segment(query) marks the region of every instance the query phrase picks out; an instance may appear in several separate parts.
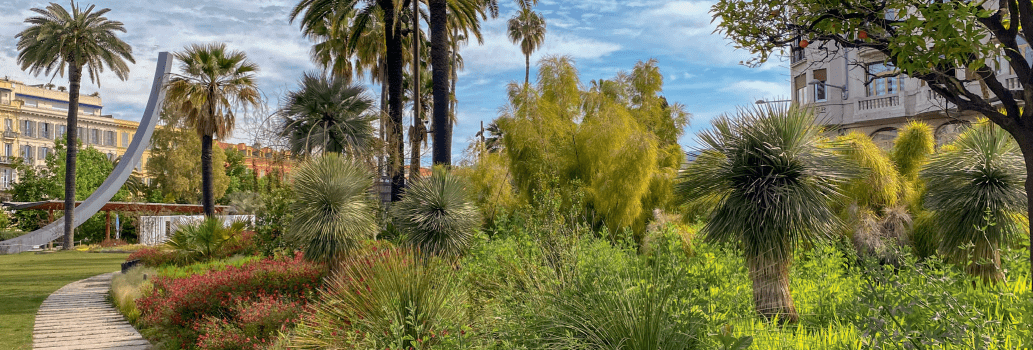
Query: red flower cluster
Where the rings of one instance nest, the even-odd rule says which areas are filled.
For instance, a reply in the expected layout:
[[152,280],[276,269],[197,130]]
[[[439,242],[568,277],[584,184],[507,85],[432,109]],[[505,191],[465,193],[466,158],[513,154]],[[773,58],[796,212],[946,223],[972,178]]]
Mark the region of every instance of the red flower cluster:
[[[255,324],[264,327],[276,322],[269,320],[275,318],[294,319],[292,308],[299,308],[307,302],[308,295],[314,293],[324,275],[324,270],[321,266],[305,261],[300,253],[292,258],[274,259],[264,259],[238,267],[230,266],[223,270],[177,279],[158,277],[153,280],[154,288],[151,294],[137,300],[137,305],[141,313],[140,322],[142,326],[155,328],[188,344],[195,343],[199,331],[206,327],[202,327],[209,319],[230,316],[242,316],[242,324]],[[255,306],[259,310],[238,311]]]
[[228,319],[224,318],[208,317],[199,326],[200,335],[196,344],[199,349],[211,350],[224,349],[261,349],[269,346],[272,338],[276,337],[276,332],[295,322],[304,307],[300,301],[290,301],[270,296],[262,296],[251,302],[240,302],[232,311],[233,316]]

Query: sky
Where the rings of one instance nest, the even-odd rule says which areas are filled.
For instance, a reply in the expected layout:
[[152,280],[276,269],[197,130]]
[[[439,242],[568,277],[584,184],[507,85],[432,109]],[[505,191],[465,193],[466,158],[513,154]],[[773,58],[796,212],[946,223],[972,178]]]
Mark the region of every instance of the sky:
[[[535,10],[543,14],[548,26],[544,46],[532,56],[532,80],[535,73],[534,62],[548,55],[569,55],[574,59],[582,82],[611,78],[621,71],[630,71],[638,61],[656,59],[664,80],[663,94],[670,101],[683,104],[693,119],[679,143],[688,151],[698,146],[697,131],[709,127],[711,118],[735,111],[737,106],[752,105],[755,101],[784,99],[790,95],[788,62],[776,59],[755,69],[738,64],[749,57],[749,52],[734,49],[728,40],[713,31],[716,27],[709,12],[712,1],[631,0],[541,0]],[[84,94],[100,91],[105,113],[121,119],[140,120],[148,95],[158,52],[180,50],[192,43],[226,42],[229,48],[244,51],[260,68],[258,83],[267,100],[267,110],[275,111],[286,92],[295,89],[302,73],[318,71],[308,58],[311,42],[302,36],[297,25],[288,23],[288,13],[298,0],[229,0],[207,1],[185,0],[97,0],[80,4],[112,9],[107,18],[124,22],[127,32],[119,36],[132,46],[134,58],[128,81],[120,81],[112,74],[102,74],[99,85],[85,81],[82,88]],[[516,1],[500,0],[500,17],[482,22],[483,44],[472,41],[460,50],[466,66],[457,79],[458,120],[453,137],[453,158],[457,159],[479,129],[481,120],[486,125],[498,116],[498,110],[507,103],[505,89],[509,82],[523,80],[524,58],[517,45],[510,42],[506,34],[506,21],[517,12]],[[0,0],[0,34],[0,74],[32,85],[52,81],[48,76],[35,77],[19,70],[15,34],[25,29],[24,19],[32,15],[31,8],[42,8],[50,2],[35,0]],[[255,126],[239,122],[231,142],[252,142],[248,130]],[[52,83],[67,86],[67,78],[56,77]],[[370,93],[374,98],[381,89],[370,84]]]

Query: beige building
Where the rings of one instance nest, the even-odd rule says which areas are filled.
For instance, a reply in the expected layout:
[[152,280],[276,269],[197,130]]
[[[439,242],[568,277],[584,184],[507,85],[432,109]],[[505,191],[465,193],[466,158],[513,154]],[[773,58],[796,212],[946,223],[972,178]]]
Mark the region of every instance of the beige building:
[[[0,80],[0,150],[0,190],[8,190],[17,179],[14,167],[19,160],[38,166],[43,166],[46,157],[53,152],[56,140],[63,139],[68,131],[66,125],[68,102],[68,94],[63,87],[42,84],[36,85],[29,85],[5,78]],[[80,95],[79,105],[78,136],[83,147],[92,147],[107,155],[110,160],[114,161],[124,153],[138,128],[139,122],[116,119],[110,115],[102,115],[103,103],[98,93]],[[143,158],[136,168],[137,175],[143,176],[143,165],[149,155],[146,151]]]
[[[933,93],[923,81],[897,74],[895,69],[883,63],[885,58],[881,53],[866,49],[840,49],[830,44],[828,49],[820,47],[819,43],[812,43],[807,48],[801,49],[798,44],[793,46],[790,57],[791,70],[792,102],[813,105],[819,122],[830,126],[840,134],[857,131],[871,136],[880,147],[889,148],[899,129],[906,121],[915,120],[924,121],[933,127],[937,145],[951,141],[960,130],[971,124],[979,115],[973,112],[959,113],[955,107]],[[1003,82],[1010,89],[1020,89],[1014,73],[1009,71],[1007,64],[994,63]],[[1023,51],[1028,60],[1033,58],[1033,51],[1026,44]],[[978,83],[972,83],[971,91],[980,91]],[[964,69],[958,69],[959,76],[965,74]]]

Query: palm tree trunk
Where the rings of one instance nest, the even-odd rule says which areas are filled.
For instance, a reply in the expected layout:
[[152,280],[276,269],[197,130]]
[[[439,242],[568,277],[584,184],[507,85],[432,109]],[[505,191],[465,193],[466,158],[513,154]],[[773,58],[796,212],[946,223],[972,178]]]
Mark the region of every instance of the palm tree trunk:
[[449,51],[447,27],[447,0],[429,0],[431,41],[431,54],[433,81],[433,163],[449,166],[451,165],[451,131],[449,119]]
[[974,245],[970,263],[966,268],[967,273],[973,276],[980,277],[985,284],[995,284],[1004,280],[1005,275],[1001,269],[1000,252],[997,242],[991,242],[986,239],[977,239]]
[[412,66],[413,72],[412,76],[413,108],[413,126],[410,132],[411,151],[409,180],[416,180],[420,175],[420,141],[422,120],[421,99],[422,95],[420,90],[422,83],[420,75],[421,68],[420,59],[420,51],[419,47],[420,39],[419,30],[418,1],[412,1],[413,7],[412,11],[413,17],[411,36],[412,44]]
[[205,217],[211,217],[215,215],[214,207],[213,188],[212,150],[213,135],[203,135],[201,138],[201,151],[202,191],[202,204]]
[[529,54],[527,55],[525,55],[525,87],[528,83],[529,85]]
[[450,105],[449,125],[451,125],[452,118],[457,109],[456,83],[457,79],[457,61],[458,39],[458,28],[454,28],[452,38],[453,42],[451,48],[450,79],[451,87],[449,91]]
[[391,202],[400,201],[405,186],[404,167],[404,144],[402,112],[403,55],[400,22],[396,20],[395,5],[393,0],[378,0],[384,12],[384,19],[386,43],[388,97],[389,115],[391,120],[389,134],[389,149],[391,153],[389,171],[391,175]]
[[82,71],[82,67],[73,62],[69,62],[69,72],[70,84],[66,134],[67,138],[66,169],[65,173],[64,234],[63,250],[73,249],[74,241],[75,218],[74,213],[76,190],[77,144],[78,140],[77,117]]
[[750,277],[753,285],[753,294],[756,311],[769,320],[777,319],[781,323],[795,323],[799,318],[791,296],[789,286],[789,268],[790,262],[763,256],[754,257],[747,257]]

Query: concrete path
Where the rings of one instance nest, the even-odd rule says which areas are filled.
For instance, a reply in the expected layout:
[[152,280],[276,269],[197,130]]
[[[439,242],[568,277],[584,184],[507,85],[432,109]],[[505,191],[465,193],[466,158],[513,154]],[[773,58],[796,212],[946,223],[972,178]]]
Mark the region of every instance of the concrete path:
[[114,273],[107,273],[68,284],[52,294],[44,301],[36,315],[33,337],[33,349],[48,350],[98,349],[142,350],[151,348],[150,343],[140,335],[108,301],[107,296]]

